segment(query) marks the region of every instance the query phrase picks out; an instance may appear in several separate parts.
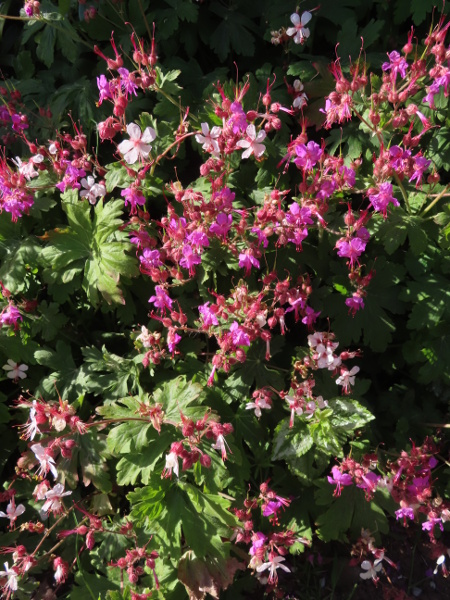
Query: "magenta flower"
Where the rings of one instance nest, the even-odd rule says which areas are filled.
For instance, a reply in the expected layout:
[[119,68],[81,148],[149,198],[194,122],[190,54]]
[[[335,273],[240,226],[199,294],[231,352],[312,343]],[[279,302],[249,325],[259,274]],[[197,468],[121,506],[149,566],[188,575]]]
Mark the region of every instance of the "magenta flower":
[[416,180],[416,187],[419,187],[421,185],[423,176],[425,171],[431,163],[431,161],[420,155],[414,156],[414,167],[413,165],[414,172],[412,176],[410,177],[409,182]]
[[166,309],[172,310],[173,300],[169,297],[167,293],[162,286],[155,286],[155,293],[157,294],[150,297],[149,302],[152,302],[155,306],[155,307],[159,309],[161,313],[164,313]]
[[315,141],[310,141],[307,145],[303,144],[299,144],[295,146],[297,157],[293,160],[297,167],[309,170],[313,168],[321,158],[323,151],[319,145]]
[[387,216],[387,209],[390,203],[395,206],[399,206],[399,203],[397,199],[393,197],[393,191],[392,184],[386,182],[381,184],[380,185],[378,194],[373,194],[369,195],[369,200],[373,207],[376,212],[381,212],[381,213],[385,219]]
[[359,257],[365,249],[366,243],[358,237],[350,239],[349,241],[343,238],[336,243],[336,247],[338,248],[338,256],[348,258],[350,263],[351,268],[353,268],[354,263],[357,262]]
[[97,79],[97,84],[99,91],[99,100],[98,105],[102,104],[103,100],[108,99],[113,99],[112,87],[110,83],[104,74],[101,74]]
[[250,547],[249,554],[253,556],[254,556],[259,548],[263,547],[265,543],[267,540],[267,536],[266,536],[261,532],[256,532],[252,537],[252,546]]
[[393,75],[395,81],[399,73],[403,80],[406,76],[406,71],[408,67],[408,64],[405,58],[400,55],[397,51],[393,51],[388,54],[389,62],[382,63],[382,70],[386,72],[390,70]]
[[247,123],[246,114],[243,109],[242,105],[237,101],[236,101],[231,104],[230,108],[232,115],[229,120],[227,124],[231,125],[233,134],[237,134],[245,131],[247,127]]
[[239,253],[239,267],[245,268],[245,276],[249,276],[252,266],[256,268],[260,268],[260,263],[253,254],[251,250],[247,250],[243,253]]
[[332,476],[327,476],[328,482],[333,485],[337,485],[333,495],[336,496],[340,496],[342,492],[342,486],[347,486],[352,485],[353,481],[351,475],[347,473],[341,473],[341,472],[338,466],[332,466]]
[[244,329],[240,327],[236,321],[234,321],[229,330],[231,334],[233,342],[235,346],[250,346],[251,343],[248,334],[244,330]]
[[128,188],[122,190],[121,194],[125,199],[125,205],[126,207],[129,203],[131,207],[130,214],[133,215],[137,213],[137,206],[145,206],[145,198],[133,185]]
[[351,298],[347,298],[345,301],[346,306],[349,308],[349,314],[352,314],[352,316],[355,316],[356,312],[360,311],[359,310],[364,308],[364,303],[363,298],[360,297],[356,291]]
[[14,305],[10,303],[3,310],[0,314],[0,326],[13,326],[16,331],[19,326],[18,322],[23,320],[18,308]]
[[321,311],[315,312],[311,307],[307,306],[305,310],[306,314],[302,320],[302,323],[306,325],[310,330],[317,319],[317,318],[321,313]]
[[144,248],[142,254],[139,258],[142,268],[148,271],[153,268],[159,268],[162,264],[160,257],[160,252],[156,249]]
[[216,221],[210,226],[209,231],[219,236],[225,237],[230,229],[232,225],[232,214],[219,213],[216,218]]
[[122,67],[117,70],[120,76],[121,85],[127,96],[130,94],[137,96],[137,91],[138,87],[134,80],[134,76],[133,78],[127,68]]
[[195,265],[200,264],[201,262],[201,256],[193,252],[192,248],[189,244],[185,244],[182,249],[183,257],[179,262],[182,267],[189,270],[189,275],[192,276],[195,274]]
[[202,316],[203,322],[204,327],[209,327],[212,325],[219,325],[218,320],[215,313],[209,306],[210,302],[206,302],[205,304],[198,307],[199,312]]
[[414,520],[415,518],[414,510],[410,507],[402,507],[402,508],[396,511],[395,510],[396,520],[403,519],[406,524],[406,518],[411,519],[409,520]]

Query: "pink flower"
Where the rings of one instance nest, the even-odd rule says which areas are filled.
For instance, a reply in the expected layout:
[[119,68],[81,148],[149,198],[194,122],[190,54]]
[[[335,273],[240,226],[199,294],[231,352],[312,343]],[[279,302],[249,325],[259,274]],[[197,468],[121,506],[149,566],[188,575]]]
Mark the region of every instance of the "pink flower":
[[96,183],[94,176],[88,176],[87,178],[83,178],[80,182],[83,189],[80,189],[80,198],[87,198],[90,204],[95,205],[98,198],[102,197],[106,195],[106,187],[102,184]]
[[46,492],[45,497],[46,501],[42,507],[41,512],[46,515],[49,511],[55,514],[62,512],[63,508],[64,508],[62,503],[61,498],[72,494],[72,491],[65,492],[62,484],[59,483],[54,486],[54,488]]
[[118,149],[128,164],[134,164],[139,160],[143,160],[148,157],[152,147],[149,143],[156,138],[156,133],[154,129],[150,127],[147,127],[142,134],[140,127],[135,123],[131,123],[127,125],[127,132],[130,138],[129,140],[124,140],[118,145]]
[[205,327],[209,327],[212,325],[219,325],[218,320],[214,311],[212,308],[209,308],[209,302],[204,303],[206,304],[198,306],[199,313],[202,315],[203,325]]
[[55,461],[49,452],[48,448],[44,448],[41,444],[35,444],[31,446],[31,448],[40,464],[38,475],[42,475],[45,477],[49,471],[52,473],[55,478],[56,478],[58,474],[55,465]]
[[261,143],[266,137],[266,133],[264,130],[260,130],[256,135],[256,130],[254,124],[249,124],[246,130],[247,139],[238,141],[236,146],[240,148],[246,148],[241,157],[245,159],[254,154],[256,158],[261,157],[265,150],[265,145]]
[[166,459],[165,466],[162,473],[161,477],[170,478],[173,471],[178,479],[179,475],[179,466],[178,457],[175,452],[171,452],[166,455]]
[[294,27],[291,27],[286,30],[286,34],[291,37],[294,36],[293,39],[294,43],[299,44],[303,44],[310,35],[310,30],[304,26],[310,21],[312,17],[311,13],[307,12],[302,12],[301,18],[297,13],[293,13],[290,17],[290,19]]
[[189,244],[185,244],[182,249],[183,256],[179,262],[182,267],[189,270],[189,275],[191,276],[195,275],[195,265],[200,264],[201,262],[201,257],[197,254],[193,252],[192,248]]
[[291,572],[289,568],[282,564],[280,564],[286,560],[283,556],[275,555],[271,552],[269,555],[269,561],[260,565],[256,569],[259,574],[267,569],[269,570],[269,583],[274,584],[278,579],[277,573],[277,569],[280,568],[289,573]]
[[12,497],[6,509],[6,513],[0,510],[0,517],[9,518],[12,526],[15,521],[16,521],[17,517],[25,512],[25,507],[20,503],[16,508],[14,497]]
[[23,379],[27,377],[26,372],[29,368],[28,365],[15,363],[12,359],[8,359],[6,364],[2,367],[7,372],[6,374],[8,378],[13,379],[17,381],[19,379]]
[[212,154],[218,154],[220,150],[219,145],[217,141],[221,133],[221,128],[215,125],[210,132],[208,123],[201,123],[202,134],[196,134],[195,137],[196,141],[200,144],[202,144],[202,149]]
[[10,593],[16,591],[18,588],[18,573],[14,567],[10,568],[7,561],[4,565],[5,571],[0,571],[0,578],[7,578],[7,582],[4,584],[3,589],[6,592],[8,592],[8,598]]
[[360,370],[359,366],[354,366],[349,372],[346,368],[341,369],[341,373],[337,380],[336,379],[336,384],[343,386],[343,390],[346,395],[349,391],[349,387],[354,385],[355,381],[355,376]]

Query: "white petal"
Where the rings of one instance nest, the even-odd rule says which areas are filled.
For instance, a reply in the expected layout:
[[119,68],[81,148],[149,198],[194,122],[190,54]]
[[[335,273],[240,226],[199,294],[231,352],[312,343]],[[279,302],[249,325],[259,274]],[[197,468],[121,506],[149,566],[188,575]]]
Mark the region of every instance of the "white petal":
[[[290,17],[290,19],[293,25],[296,26],[300,25],[300,18],[298,14],[297,13],[293,13]],[[288,35],[290,35],[289,33]]]
[[142,133],[140,127],[135,123],[131,123],[127,125],[127,132],[131,140],[139,140],[141,137]]
[[156,138],[156,131],[151,127],[147,127],[144,131],[141,138],[141,142],[148,143],[152,141]]
[[303,13],[301,17],[301,23],[303,27],[305,25],[311,20],[312,16],[310,12],[307,11]]

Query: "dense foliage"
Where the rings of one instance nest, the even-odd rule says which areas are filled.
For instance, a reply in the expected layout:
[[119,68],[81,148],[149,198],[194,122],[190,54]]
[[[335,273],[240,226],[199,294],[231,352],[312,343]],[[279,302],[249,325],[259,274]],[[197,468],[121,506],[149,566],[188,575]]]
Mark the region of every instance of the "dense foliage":
[[[338,542],[362,585],[379,584],[386,594],[411,592],[389,576],[398,568],[384,546],[397,522],[429,540],[431,576],[446,574],[446,530],[450,515],[446,438],[450,374],[449,210],[450,128],[448,108],[450,48],[445,44],[450,23],[427,2],[323,1],[320,7],[293,4],[174,0],[51,4],[28,0],[23,7],[7,1],[2,6],[0,131],[3,147],[0,163],[0,347],[5,385],[0,397],[0,427],[3,438],[1,512],[6,524],[2,542],[6,562],[0,578],[4,596],[121,599],[176,598],[303,597],[299,588],[306,574],[321,588],[313,567]],[[333,568],[324,583],[332,595],[338,572]],[[412,24],[403,25],[410,3]]]

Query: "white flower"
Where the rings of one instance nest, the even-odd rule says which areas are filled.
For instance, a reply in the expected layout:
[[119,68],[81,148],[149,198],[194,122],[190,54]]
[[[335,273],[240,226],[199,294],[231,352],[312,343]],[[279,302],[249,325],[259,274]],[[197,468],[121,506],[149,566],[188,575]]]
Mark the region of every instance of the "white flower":
[[24,364],[19,365],[19,364],[14,362],[12,359],[8,359],[7,364],[4,365],[3,368],[7,373],[7,377],[11,379],[23,379],[27,377],[26,372],[29,367]]
[[281,556],[275,556],[268,562],[264,563],[256,568],[256,572],[260,573],[269,568],[269,583],[275,583],[278,579],[276,571],[279,568],[283,569],[286,572],[291,572],[289,568],[282,564],[281,563],[286,559]]
[[7,583],[3,586],[4,591],[15,592],[18,588],[18,582],[17,580],[18,574],[14,568],[9,569],[8,562],[4,563],[5,571],[0,571],[0,578],[7,578]]
[[43,506],[41,510],[41,514],[45,516],[49,511],[55,513],[60,512],[63,508],[61,501],[62,497],[73,494],[71,491],[64,492],[64,486],[59,483],[54,486],[54,488],[46,492],[45,497],[46,501]]
[[361,563],[361,567],[365,572],[359,574],[362,579],[368,579],[372,578],[374,581],[378,581],[378,572],[383,568],[381,563],[382,559],[378,559],[373,562],[366,560]]
[[255,416],[259,419],[261,417],[262,413],[261,414],[261,409],[271,409],[271,405],[263,398],[258,398],[254,401],[256,402],[251,402],[247,403],[245,408],[248,410],[254,409]]
[[133,164],[140,159],[147,159],[152,147],[149,143],[156,138],[156,133],[154,129],[150,127],[147,127],[142,134],[140,127],[135,123],[131,123],[127,125],[127,132],[130,138],[129,140],[124,140],[118,145],[118,149],[128,164]]
[[179,475],[179,466],[178,457],[175,452],[171,452],[166,455],[166,461],[164,469],[162,473],[162,477],[171,477],[173,471],[178,479]]
[[11,524],[14,523],[18,516],[19,516],[25,512],[25,508],[21,503],[16,507],[14,500],[12,497],[6,509],[6,513],[0,510],[0,517],[9,518],[11,522]]
[[56,478],[58,474],[55,466],[55,462],[54,458],[50,455],[47,448],[45,448],[40,444],[35,444],[31,446],[31,449],[34,453],[40,464],[38,475],[46,476],[49,470],[52,474]]
[[294,26],[286,30],[286,34],[289,36],[294,36],[293,39],[296,44],[301,44],[310,36],[310,30],[304,26],[310,21],[312,17],[311,13],[307,12],[303,12],[300,18],[297,13],[293,13],[290,18],[291,21]]
[[343,386],[345,390],[348,390],[349,386],[353,386],[355,383],[355,376],[360,370],[359,366],[355,366],[349,371],[344,369],[341,374],[336,381],[336,384]]
[[265,145],[261,143],[266,137],[266,133],[264,130],[260,130],[256,136],[256,130],[254,124],[249,124],[246,130],[247,139],[238,141],[236,146],[242,148],[246,148],[242,155],[243,159],[250,157],[252,153],[258,158],[264,153],[265,149]]
[[213,154],[218,154],[220,149],[217,140],[221,133],[221,128],[215,125],[210,132],[209,130],[209,126],[206,122],[201,124],[202,134],[196,134],[195,137],[196,141],[200,144],[202,144],[202,149]]
[[89,176],[86,178],[81,179],[81,184],[84,188],[80,190],[80,197],[82,198],[86,197],[90,204],[96,204],[97,198],[102,197],[106,194],[106,189],[104,185],[95,182],[94,176]]

